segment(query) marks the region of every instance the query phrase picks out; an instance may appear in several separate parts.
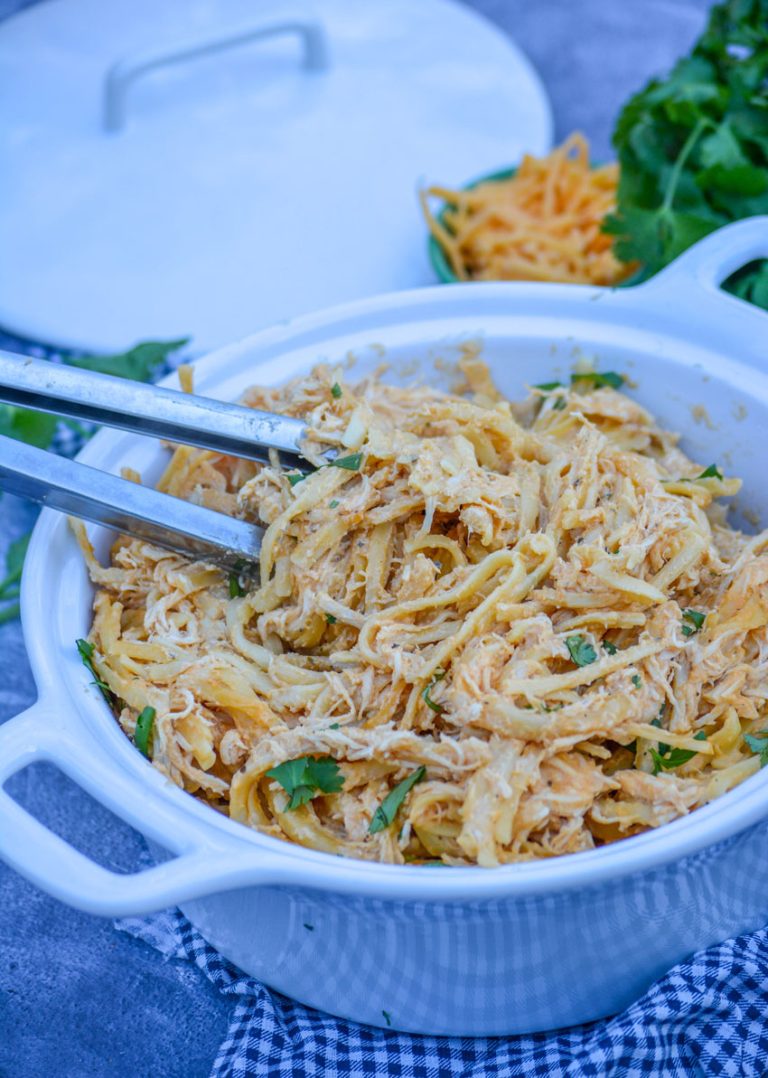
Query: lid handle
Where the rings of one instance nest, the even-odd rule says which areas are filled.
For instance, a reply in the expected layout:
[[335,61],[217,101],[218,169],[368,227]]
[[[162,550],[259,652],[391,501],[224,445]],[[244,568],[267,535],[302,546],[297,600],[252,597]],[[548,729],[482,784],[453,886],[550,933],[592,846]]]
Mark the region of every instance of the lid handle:
[[121,130],[126,123],[128,91],[132,84],[144,75],[160,68],[198,58],[266,38],[288,34],[299,36],[303,45],[303,63],[305,70],[316,72],[327,69],[329,62],[328,39],[323,25],[318,20],[302,17],[292,17],[211,36],[185,41],[118,60],[107,72],[104,87],[103,110],[103,124],[105,131],[113,133]]

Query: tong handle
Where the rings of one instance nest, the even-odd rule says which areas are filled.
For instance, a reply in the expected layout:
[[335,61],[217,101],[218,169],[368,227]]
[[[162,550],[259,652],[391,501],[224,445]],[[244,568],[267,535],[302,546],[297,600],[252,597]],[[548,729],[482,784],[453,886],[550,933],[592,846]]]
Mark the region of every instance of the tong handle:
[[304,422],[294,418],[192,395],[112,376],[0,351],[0,401],[194,446],[264,463],[269,461],[269,449],[277,450],[283,467],[308,471],[311,467],[300,453],[299,444],[305,433]]
[[210,561],[226,569],[239,571],[258,558],[263,530],[259,527],[59,456],[0,435],[0,488],[19,496],[157,544],[188,557]]

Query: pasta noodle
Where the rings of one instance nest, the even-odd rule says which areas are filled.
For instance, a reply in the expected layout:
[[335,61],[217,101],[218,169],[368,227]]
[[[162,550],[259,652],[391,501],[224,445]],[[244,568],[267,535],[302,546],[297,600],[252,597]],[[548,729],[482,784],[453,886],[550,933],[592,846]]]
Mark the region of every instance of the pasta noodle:
[[117,539],[106,567],[97,562],[81,524],[76,526],[96,590],[91,640],[93,669],[110,691],[122,728],[139,743],[148,707],[154,716],[150,752],[154,764],[179,785],[247,826],[315,849],[379,861],[493,865],[585,850],[666,823],[715,798],[760,768],[759,740],[768,714],[768,533],[751,538],[728,527],[720,498],[737,492],[740,482],[690,461],[644,409],[615,387],[620,379],[580,372],[571,385],[533,388],[520,404],[501,398],[479,358],[466,354],[457,391],[394,387],[374,375],[354,385],[325,365],[281,388],[249,390],[246,404],[306,418],[310,461],[336,446],[342,459],[301,479],[280,470],[190,448],[177,448],[159,487],[171,493],[262,524],[266,529],[259,570],[230,580],[216,568],[127,537]]
[[[459,280],[524,280],[613,285],[630,276],[638,266],[619,262],[612,253],[612,239],[600,229],[605,216],[615,210],[618,164],[590,167],[588,143],[577,132],[543,159],[526,155],[512,177],[501,180],[489,180],[459,191],[436,185],[421,193],[422,209],[429,228]],[[443,199],[447,207],[438,218],[429,207],[429,197]]]

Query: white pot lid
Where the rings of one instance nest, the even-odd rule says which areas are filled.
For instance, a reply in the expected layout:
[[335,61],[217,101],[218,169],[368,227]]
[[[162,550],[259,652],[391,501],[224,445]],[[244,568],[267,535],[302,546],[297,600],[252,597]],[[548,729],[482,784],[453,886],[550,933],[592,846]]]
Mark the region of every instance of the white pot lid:
[[[523,152],[543,153],[551,146],[551,110],[538,77],[515,45],[481,17],[452,0],[323,0],[309,9],[237,0],[46,0],[0,25],[0,169],[4,189],[0,207],[0,326],[24,336],[91,351],[114,351],[141,339],[191,337],[198,353],[300,312],[385,291],[432,282],[416,189],[427,180],[456,183],[515,162]],[[285,32],[141,72],[161,56],[282,24]],[[106,105],[106,75],[112,69],[112,95]]]

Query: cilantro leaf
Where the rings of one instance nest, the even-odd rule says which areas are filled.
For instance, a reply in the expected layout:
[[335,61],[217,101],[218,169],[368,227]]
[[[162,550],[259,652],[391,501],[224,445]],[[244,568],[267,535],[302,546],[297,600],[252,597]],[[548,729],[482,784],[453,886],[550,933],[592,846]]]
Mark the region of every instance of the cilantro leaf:
[[743,739],[752,752],[759,755],[760,761],[760,766],[763,767],[768,763],[768,730],[760,731],[758,735],[744,734]]
[[114,693],[106,682],[98,675],[93,661],[94,645],[85,639],[77,639],[75,645],[83,663],[93,677],[93,684],[99,689],[107,703],[114,709],[121,710],[125,706],[123,701]]
[[[650,752],[654,765],[652,774],[657,775],[662,769],[667,770],[675,769],[693,758],[697,753],[692,750],[687,750],[680,748],[671,748],[660,743],[658,751],[651,747]],[[702,730],[693,736],[695,740],[706,741],[706,735]]]
[[372,817],[369,827],[369,833],[374,834],[384,830],[392,824],[399,809],[410,791],[415,785],[423,780],[426,774],[426,769],[423,765],[395,786],[376,809]]
[[701,630],[707,615],[692,609],[688,609],[683,612],[683,622],[682,631],[684,636],[689,637]]
[[146,706],[139,714],[136,721],[134,735],[134,741],[136,746],[147,758],[151,758],[154,724],[156,713],[155,709],[150,706]]
[[338,457],[330,462],[331,466],[348,470],[353,471],[359,470],[361,465],[363,455],[361,451],[348,456],[342,457]]
[[293,810],[311,800],[320,793],[333,793],[343,789],[344,777],[336,760],[329,756],[323,757],[306,756],[287,761],[267,771],[266,776],[275,779],[283,788],[290,798],[287,810]]
[[633,674],[631,678],[633,685],[639,690],[642,684],[642,678],[637,674]]
[[571,383],[575,386],[580,384],[589,383],[594,388],[608,387],[619,390],[625,381],[623,376],[615,372],[610,372],[585,371],[583,372],[576,372],[571,375]]
[[716,464],[713,463],[706,468],[700,475],[696,477],[697,479],[714,478],[721,480],[725,477],[723,476]]
[[331,393],[334,399],[340,399],[342,395],[342,388],[336,381],[331,388]]
[[618,650],[617,646],[608,640],[603,640],[602,645],[605,651],[610,655],[615,655]]
[[232,598],[240,597],[245,595],[245,591],[241,583],[240,574],[233,572],[229,574],[228,582],[229,596]]
[[[651,276],[694,242],[732,220],[768,212],[768,3],[764,0],[726,0],[712,7],[707,27],[691,50],[664,79],[654,79],[627,101],[618,118],[612,138],[621,164],[616,212],[604,221],[604,231],[614,236],[614,252],[623,261],[641,263],[644,277]],[[764,261],[739,271],[722,286],[741,298],[768,307],[768,271]]]
[[327,624],[332,625],[337,623],[337,619],[333,614],[326,613],[325,617]]
[[66,359],[67,365],[123,378],[146,382],[151,380],[158,370],[166,364],[169,355],[186,345],[190,338],[182,338],[170,341],[149,341],[141,342],[125,352],[111,355],[95,356],[74,356]]
[[534,384],[531,388],[538,389],[545,393],[549,393],[554,390],[562,387],[562,382],[557,381],[538,384]]
[[565,642],[572,660],[576,665],[582,667],[593,663],[597,658],[597,654],[595,648],[587,641],[585,637],[579,634],[575,634],[566,638]]
[[435,685],[445,677],[446,672],[441,668],[437,668],[434,673],[432,679],[422,692],[422,697],[424,701],[431,710],[438,714],[442,713],[443,709],[441,705],[435,702],[431,698],[431,692]]

